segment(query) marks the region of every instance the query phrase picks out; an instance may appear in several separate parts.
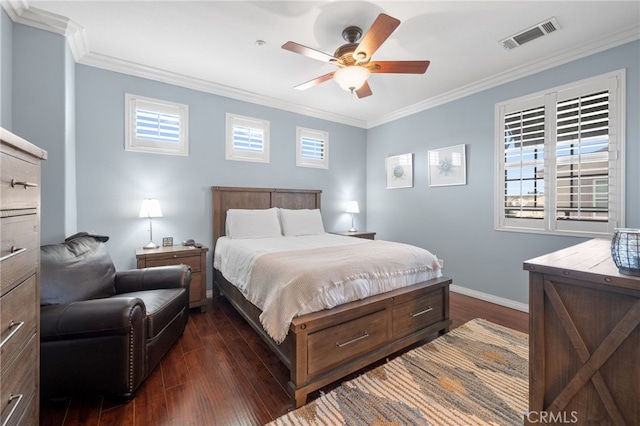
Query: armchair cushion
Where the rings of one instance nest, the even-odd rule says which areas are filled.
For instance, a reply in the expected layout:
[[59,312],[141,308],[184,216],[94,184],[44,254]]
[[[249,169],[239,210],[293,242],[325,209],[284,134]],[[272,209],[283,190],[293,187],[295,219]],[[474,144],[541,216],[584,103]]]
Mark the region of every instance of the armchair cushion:
[[146,339],[153,339],[164,330],[164,328],[174,320],[176,313],[180,313],[188,303],[188,296],[183,290],[179,289],[165,289],[141,291],[128,293],[112,297],[111,299],[126,298],[124,299],[135,298],[142,300],[146,308]]
[[115,274],[115,268],[104,244],[90,236],[77,237],[60,244],[46,245],[41,247],[41,305],[65,304],[81,300],[93,299],[110,297],[115,294],[114,280]]

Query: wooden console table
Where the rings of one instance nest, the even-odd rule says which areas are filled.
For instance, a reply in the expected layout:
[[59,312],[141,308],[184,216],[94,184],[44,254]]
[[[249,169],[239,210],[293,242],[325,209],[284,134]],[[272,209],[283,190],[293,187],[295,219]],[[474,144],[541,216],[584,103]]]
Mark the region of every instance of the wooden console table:
[[582,424],[640,425],[640,278],[620,274],[612,260],[610,252],[610,240],[594,239],[577,245],[524,262],[524,269],[530,272],[530,345],[529,412],[523,417],[526,425],[573,423]]

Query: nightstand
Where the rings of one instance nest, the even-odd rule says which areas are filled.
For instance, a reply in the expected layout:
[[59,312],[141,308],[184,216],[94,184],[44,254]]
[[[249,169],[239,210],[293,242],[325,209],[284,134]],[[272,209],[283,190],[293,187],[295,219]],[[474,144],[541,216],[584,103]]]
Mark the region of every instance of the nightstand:
[[192,272],[189,293],[189,308],[200,307],[200,312],[206,312],[206,254],[209,249],[205,245],[200,248],[191,246],[173,245],[175,246],[161,247],[153,249],[136,248],[137,268],[143,268],[161,266],[185,264],[190,267]]
[[347,231],[343,232],[334,232],[334,234],[354,237],[366,239],[374,240],[375,238],[376,233],[374,232],[360,231]]

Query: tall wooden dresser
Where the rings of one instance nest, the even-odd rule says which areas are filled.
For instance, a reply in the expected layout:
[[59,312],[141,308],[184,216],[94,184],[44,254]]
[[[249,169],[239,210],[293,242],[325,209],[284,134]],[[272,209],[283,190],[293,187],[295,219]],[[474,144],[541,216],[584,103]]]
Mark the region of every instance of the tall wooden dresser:
[[39,285],[40,273],[39,264],[40,242],[40,197],[41,161],[47,158],[47,152],[0,127],[1,150],[0,167],[1,182],[0,189],[0,208],[1,214],[0,237],[1,241],[0,268],[0,425],[23,425],[39,424],[39,310],[40,302]]
[[640,277],[619,274],[611,256],[609,239],[594,239],[565,249],[527,261],[523,264],[530,276],[530,346],[529,409],[524,418],[524,424],[640,425]]

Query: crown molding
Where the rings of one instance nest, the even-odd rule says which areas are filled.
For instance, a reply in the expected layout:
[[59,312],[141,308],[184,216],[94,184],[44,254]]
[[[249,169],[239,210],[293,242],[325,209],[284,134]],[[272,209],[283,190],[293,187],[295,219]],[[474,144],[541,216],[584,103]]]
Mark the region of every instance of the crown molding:
[[366,121],[368,129],[409,116],[428,109],[451,102],[476,93],[508,83],[563,64],[640,39],[640,26],[635,25],[601,39],[595,43],[589,43],[560,53],[542,60],[521,65],[507,71],[456,89],[443,94],[395,111],[376,120]]
[[88,44],[85,29],[70,19],[63,16],[44,11],[37,8],[29,7],[27,0],[2,0],[2,7],[13,22],[29,26],[64,36],[76,62],[88,52]]
[[305,115],[317,118],[361,128],[366,128],[366,122],[348,117],[287,102],[240,89],[222,85],[208,81],[175,73],[104,55],[93,53],[87,53],[77,63],[85,65],[161,82],[238,100]]
[[368,129],[403,118],[524,77],[633,41],[640,39],[640,26],[635,25],[601,39],[596,42],[573,48],[542,60],[522,65],[507,71],[397,110],[372,120],[360,120],[325,111],[307,107],[208,81],[187,76],[91,52],[88,43],[85,29],[70,19],[29,6],[27,0],[0,0],[1,5],[12,21],[58,34],[64,36],[77,63],[161,82],[278,109],[361,128]]

